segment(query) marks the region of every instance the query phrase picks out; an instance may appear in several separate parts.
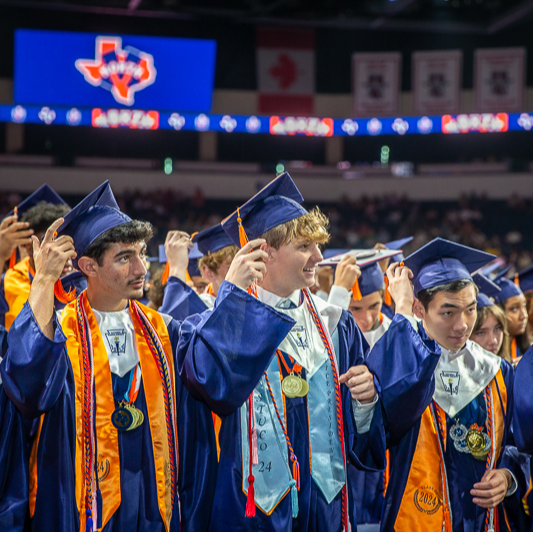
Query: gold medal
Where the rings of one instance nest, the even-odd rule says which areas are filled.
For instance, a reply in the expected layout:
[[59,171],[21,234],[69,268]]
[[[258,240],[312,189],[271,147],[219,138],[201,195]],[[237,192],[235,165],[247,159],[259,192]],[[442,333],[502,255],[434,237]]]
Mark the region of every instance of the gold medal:
[[302,386],[302,389],[298,395],[300,397],[304,397],[308,394],[309,390],[309,385],[307,381],[302,378],[300,378]]
[[466,435],[465,442],[467,447],[474,456],[484,454],[485,446],[486,442],[485,435],[480,431],[476,429],[470,429]]
[[133,422],[131,426],[128,430],[128,431],[132,431],[138,427],[142,424],[144,420],[144,416],[142,412],[133,405],[128,403],[127,407],[130,411],[132,414],[133,418]]
[[292,373],[285,377],[282,382],[282,389],[286,397],[293,398],[300,396],[302,388],[302,384],[303,380],[299,377]]

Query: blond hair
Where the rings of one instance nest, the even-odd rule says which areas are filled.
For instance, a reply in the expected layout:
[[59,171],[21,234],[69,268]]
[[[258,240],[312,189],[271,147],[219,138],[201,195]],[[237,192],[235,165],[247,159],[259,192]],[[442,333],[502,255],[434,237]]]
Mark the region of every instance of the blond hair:
[[477,310],[477,316],[475,324],[471,334],[472,335],[478,331],[483,325],[489,314],[492,314],[502,327],[504,336],[501,347],[497,355],[511,363],[512,359],[510,355],[510,342],[507,319],[504,311],[498,305],[489,305]]
[[210,252],[202,257],[198,261],[198,267],[200,271],[204,264],[209,268],[209,270],[216,274],[219,268],[230,254],[232,259],[233,259],[238,250],[237,245],[229,245],[214,252]]
[[266,231],[261,237],[265,239],[268,245],[274,249],[278,249],[282,246],[296,239],[301,238],[320,244],[324,244],[329,241],[330,235],[328,231],[329,221],[327,217],[322,213],[317,206],[308,213],[299,217],[274,227]]

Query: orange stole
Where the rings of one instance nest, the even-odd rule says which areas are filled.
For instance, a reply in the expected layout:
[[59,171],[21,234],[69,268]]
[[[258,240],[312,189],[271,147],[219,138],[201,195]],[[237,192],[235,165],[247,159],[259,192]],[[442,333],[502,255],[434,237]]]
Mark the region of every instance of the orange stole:
[[30,273],[34,274],[30,266],[30,258],[28,257],[18,263],[12,268],[6,271],[4,279],[4,290],[6,300],[9,306],[9,310],[5,315],[5,327],[8,331],[15,319],[21,311],[28,298],[31,288]]
[[[94,371],[96,412],[95,421],[98,456],[96,470],[99,477],[99,486],[102,496],[102,528],[119,506],[121,501],[120,482],[120,460],[118,448],[118,431],[111,422],[111,416],[115,408],[111,374],[107,353],[96,319],[84,292],[80,297],[84,304],[91,332]],[[163,397],[159,373],[153,357],[137,321],[133,318],[141,368],[153,446],[158,503],[161,515],[167,531],[169,530],[172,511],[170,489],[170,477],[169,456]],[[62,317],[62,328],[67,338],[67,350],[73,371],[75,383],[76,415],[76,498],[80,521],[80,531],[86,531],[86,507],[84,495],[84,480],[81,475],[84,456],[83,447],[82,409],[84,389],[82,379],[82,362],[80,341],[78,332],[75,301],[65,307]],[[169,360],[172,379],[174,379],[172,349],[164,320],[157,312],[139,304],[158,334]]]
[[[434,421],[429,405],[422,416],[418,438],[408,478],[394,527],[395,531],[451,531],[450,527],[443,528],[444,522],[443,497],[443,482],[436,421]],[[504,421],[507,405],[507,393],[502,373],[500,369],[490,383],[494,405],[493,419],[496,448],[495,465],[500,453],[504,430]]]

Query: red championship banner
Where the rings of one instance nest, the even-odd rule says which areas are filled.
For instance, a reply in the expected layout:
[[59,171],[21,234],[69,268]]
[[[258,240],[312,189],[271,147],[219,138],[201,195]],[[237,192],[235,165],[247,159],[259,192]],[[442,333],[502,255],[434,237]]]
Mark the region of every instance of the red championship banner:
[[412,92],[413,96],[413,108],[414,114],[423,115],[455,114],[460,112],[460,97],[462,74],[462,52],[457,50],[449,51],[427,52],[414,52],[413,57]]
[[479,49],[475,51],[475,112],[518,112],[523,111],[524,103],[526,48],[505,48],[503,49]]
[[354,99],[353,104],[354,117],[390,116],[398,115],[399,110],[399,102],[401,67],[401,53],[357,53],[352,55],[352,72]]
[[315,69],[314,46],[314,32],[310,30],[291,30],[272,28],[258,28],[256,33],[257,45],[257,72],[259,99],[259,113],[271,115],[290,115],[311,116],[314,112]]

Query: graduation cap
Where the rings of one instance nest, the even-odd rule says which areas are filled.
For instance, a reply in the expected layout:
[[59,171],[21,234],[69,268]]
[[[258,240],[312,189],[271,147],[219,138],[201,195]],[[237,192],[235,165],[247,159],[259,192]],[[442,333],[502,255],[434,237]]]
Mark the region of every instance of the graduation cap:
[[121,212],[107,180],[87,196],[64,217],[64,222],[58,230],[58,235],[70,235],[73,239],[77,257],[73,261],[74,268],[78,268],[78,260],[95,240],[106,231],[114,227],[130,222],[131,218]]
[[479,289],[477,300],[477,310],[491,305],[495,305],[494,298],[501,290],[499,286],[481,273],[476,273],[471,277]]
[[440,238],[436,238],[412,254],[404,260],[404,264],[412,270],[414,276],[413,280],[415,296],[422,290],[432,288],[444,284],[464,279],[472,280],[471,273],[480,268],[493,259],[494,255],[446,240]]
[[[189,251],[189,262],[187,270],[187,273],[190,278],[194,276],[201,276],[201,273],[198,268],[198,259],[204,255],[198,248],[198,244],[194,243],[193,247]],[[158,246],[158,259],[161,264],[167,263],[165,270],[162,275],[162,283],[164,284],[168,281],[169,270],[166,253],[165,247],[164,243]],[[190,279],[186,280],[190,282]],[[233,244],[232,242],[229,244]]]
[[532,266],[518,273],[518,279],[520,288],[524,294],[529,291],[533,291],[533,266]]
[[[195,244],[195,248],[203,255],[207,255],[209,253],[213,253],[228,246],[235,244],[231,237],[223,229],[221,224],[220,223],[193,236],[192,240]],[[191,258],[190,253],[189,256]]]
[[222,222],[223,229],[237,246],[242,247],[248,239],[252,240],[258,238],[267,231],[279,225],[307,214],[306,210],[300,205],[303,201],[303,197],[288,173],[285,172],[276,178]]
[[16,212],[19,218],[28,210],[41,202],[45,202],[56,205],[68,205],[58,193],[48,185],[44,183],[41,187],[31,194],[13,209],[7,216],[12,216]]
[[501,291],[494,297],[496,303],[502,302],[512,297],[522,295],[523,293],[518,283],[518,278],[513,282],[505,277],[508,273],[511,267],[508,267],[503,271],[499,273],[497,277],[493,281],[500,287]]
[[[11,216],[17,214],[19,218],[30,209],[41,202],[44,202],[56,205],[64,205],[68,207],[68,205],[58,193],[48,185],[45,184],[31,194],[13,209],[7,216]],[[10,257],[9,268],[13,268],[17,261],[17,249],[15,249]]]
[[[401,250],[404,245],[412,241],[414,237],[412,236],[406,238],[395,240],[384,244],[387,249],[396,250],[396,249]],[[404,253],[399,253],[390,258],[391,263],[400,262],[404,260]]]
[[385,258],[390,257],[387,250],[359,250],[337,249],[329,249],[324,252],[325,261],[321,262],[332,266],[338,265],[339,261],[332,263],[328,263],[328,259],[340,257],[342,258],[349,253],[353,253],[356,258],[358,266],[361,268],[361,274],[352,287],[352,296],[354,300],[358,300],[367,295],[382,289],[386,283],[383,273],[378,263]]

